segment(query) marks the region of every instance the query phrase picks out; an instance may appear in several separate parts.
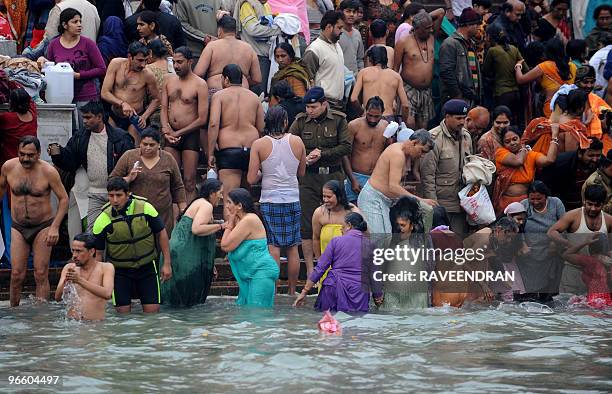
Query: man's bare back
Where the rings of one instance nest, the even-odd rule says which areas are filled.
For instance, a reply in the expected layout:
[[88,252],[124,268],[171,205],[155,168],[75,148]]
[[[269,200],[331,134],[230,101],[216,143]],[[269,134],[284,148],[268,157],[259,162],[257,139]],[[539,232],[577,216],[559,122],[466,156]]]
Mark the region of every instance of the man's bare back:
[[231,86],[216,93],[213,97],[211,105],[210,127],[218,126],[218,132],[217,143],[220,150],[231,147],[245,147],[249,148],[255,140],[259,138],[259,130],[263,130],[263,109],[259,100],[259,97],[249,90],[239,86]]
[[408,165],[411,164],[407,158],[402,148],[402,143],[394,143],[385,149],[383,153],[381,154],[369,180],[370,185],[390,198],[400,197],[391,191],[390,184],[395,183],[400,186],[401,179],[406,170]]
[[187,126],[198,118],[198,93],[203,91],[208,95],[206,82],[194,74],[190,74],[185,80],[181,80],[177,75],[167,75],[166,86],[168,97],[168,120],[170,125],[173,130],[179,130]]
[[7,161],[2,167],[2,171],[11,190],[11,213],[12,217],[15,222],[25,226],[37,225],[53,218],[53,213],[51,205],[50,194],[52,189],[50,181],[53,177],[53,171],[57,177],[57,171],[48,163],[39,159],[32,169],[28,170],[24,169],[18,158],[14,158]]
[[195,74],[206,79],[209,89],[223,89],[222,83],[223,81],[222,72],[224,67],[229,64],[236,64],[241,68],[243,75],[242,87],[249,88],[249,83],[256,84],[261,82],[261,74],[257,55],[250,45],[233,37],[227,37],[222,39],[211,41],[205,48],[194,70]]
[[352,170],[361,174],[370,175],[374,169],[379,158],[385,148],[387,140],[383,133],[389,122],[381,120],[378,125],[374,128],[369,127],[365,118],[359,118],[352,121],[348,124],[348,131],[353,137],[352,151],[350,159]]
[[391,69],[383,69],[377,66],[374,66],[365,68],[359,72],[355,88],[351,97],[351,101],[355,102],[361,92],[362,98],[361,103],[367,103],[371,97],[378,96],[383,100],[385,107],[383,115],[394,115],[394,106],[396,97],[399,97],[402,102],[402,106],[407,106],[407,97],[403,87],[402,79],[399,74]]
[[417,45],[417,40],[415,36],[411,34],[403,38],[398,44],[395,51],[395,59],[394,63],[396,71],[401,67],[401,77],[403,81],[418,89],[425,89],[430,87],[433,79],[433,72],[434,56],[433,52],[434,46],[434,40],[433,35],[429,37],[426,44],[419,42]]

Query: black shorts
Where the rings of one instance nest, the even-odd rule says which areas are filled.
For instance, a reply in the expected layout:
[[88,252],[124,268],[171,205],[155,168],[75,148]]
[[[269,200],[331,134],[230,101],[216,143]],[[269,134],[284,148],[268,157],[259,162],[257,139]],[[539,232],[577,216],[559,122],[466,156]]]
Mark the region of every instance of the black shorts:
[[249,170],[248,169],[250,158],[250,148],[243,148],[234,147],[230,148],[227,148],[215,151],[216,165],[219,170],[226,169],[238,169],[245,172]]
[[200,152],[200,136],[199,131],[195,131],[182,136],[179,142],[175,144],[172,144],[166,141],[165,146],[180,151],[186,150]]
[[114,289],[112,295],[113,305],[116,307],[131,305],[132,294],[134,289],[136,291],[140,300],[142,305],[151,304],[160,304],[160,286],[158,272],[154,261],[137,268],[115,268]]

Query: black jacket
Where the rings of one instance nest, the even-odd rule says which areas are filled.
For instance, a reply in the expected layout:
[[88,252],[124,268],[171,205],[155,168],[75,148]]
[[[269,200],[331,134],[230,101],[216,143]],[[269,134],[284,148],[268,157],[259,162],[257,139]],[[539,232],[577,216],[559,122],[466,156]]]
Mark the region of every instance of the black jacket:
[[[65,147],[60,147],[60,154],[51,156],[54,165],[55,165],[64,171],[74,173],[81,166],[87,171],[87,151],[90,138],[92,132],[85,130],[79,130],[70,138]],[[115,128],[106,123],[105,126],[108,137],[107,152],[107,170],[109,175],[119,159],[126,151],[134,148],[134,142],[132,137],[125,131],[119,128]]]
[[545,183],[551,190],[553,196],[557,196],[563,203],[567,211],[574,209],[581,206],[581,193],[582,185],[586,179],[578,180],[577,175],[579,161],[578,156],[578,150],[560,153],[553,164],[543,169],[540,173],[537,178]]

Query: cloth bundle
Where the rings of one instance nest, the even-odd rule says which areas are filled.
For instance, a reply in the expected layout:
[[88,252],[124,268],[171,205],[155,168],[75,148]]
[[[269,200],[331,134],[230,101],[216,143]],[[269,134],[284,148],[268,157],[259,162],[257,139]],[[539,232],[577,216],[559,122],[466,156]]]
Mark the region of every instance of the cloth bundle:
[[490,185],[493,179],[493,175],[496,170],[495,164],[491,161],[480,156],[474,155],[468,155],[465,159],[462,176],[465,184],[473,184],[478,183],[482,185]]

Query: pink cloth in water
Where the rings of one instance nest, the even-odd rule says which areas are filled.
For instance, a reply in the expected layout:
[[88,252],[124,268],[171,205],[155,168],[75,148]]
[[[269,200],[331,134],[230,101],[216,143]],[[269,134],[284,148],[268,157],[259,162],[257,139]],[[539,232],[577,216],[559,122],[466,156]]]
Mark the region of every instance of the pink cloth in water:
[[327,333],[339,335],[341,334],[341,328],[340,324],[331,314],[329,310],[326,310],[322,318],[318,323],[318,327],[320,331]]
[[306,8],[306,0],[270,0],[267,2],[269,3],[273,13],[288,13],[296,15],[301,21],[302,30],[301,30],[305,37],[306,43],[310,43],[310,36],[309,25]]

